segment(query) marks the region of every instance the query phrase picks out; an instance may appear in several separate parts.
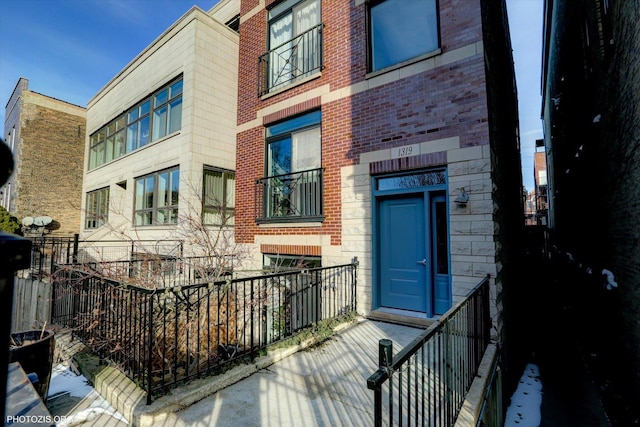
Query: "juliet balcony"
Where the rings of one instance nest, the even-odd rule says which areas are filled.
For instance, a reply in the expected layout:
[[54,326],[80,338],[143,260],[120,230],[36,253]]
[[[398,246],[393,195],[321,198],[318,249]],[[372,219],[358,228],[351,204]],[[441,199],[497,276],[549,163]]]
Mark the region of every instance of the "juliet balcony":
[[323,30],[324,24],[321,23],[309,29],[290,40],[279,45],[260,56],[258,65],[259,83],[259,96],[263,96],[300,81],[321,71],[323,67]]
[[324,219],[323,206],[323,168],[310,170],[263,178],[256,181],[255,194],[255,205],[256,223],[278,222],[319,221]]

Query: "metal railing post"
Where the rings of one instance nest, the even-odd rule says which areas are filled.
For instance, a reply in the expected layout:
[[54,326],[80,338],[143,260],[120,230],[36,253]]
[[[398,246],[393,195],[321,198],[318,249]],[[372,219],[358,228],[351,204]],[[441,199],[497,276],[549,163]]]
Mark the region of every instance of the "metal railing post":
[[152,372],[153,362],[152,358],[153,346],[153,302],[154,294],[150,294],[149,296],[148,311],[149,309],[148,318],[148,330],[147,369],[146,375],[147,379],[147,390],[146,402],[149,406],[152,402]]

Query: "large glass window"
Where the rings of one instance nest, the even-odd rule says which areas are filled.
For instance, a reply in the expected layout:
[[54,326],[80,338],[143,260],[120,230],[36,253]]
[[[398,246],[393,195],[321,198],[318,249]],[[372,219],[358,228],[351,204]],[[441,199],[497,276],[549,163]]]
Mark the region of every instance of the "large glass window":
[[92,169],[146,145],[150,142],[154,141],[181,129],[182,117],[182,98],[183,80],[179,79],[162,88],[149,97],[130,108],[127,112],[119,116],[90,136],[89,169]]
[[179,189],[179,168],[173,168],[135,179],[135,198],[134,225],[141,226],[171,224],[177,223],[178,215]]
[[439,49],[439,40],[437,0],[385,0],[372,2],[369,11],[369,35],[370,71],[377,71]]
[[266,93],[320,70],[322,64],[321,45],[321,15],[320,0],[287,0],[270,9],[268,15],[269,22],[268,29],[268,45],[269,51],[260,59],[267,63],[266,89],[262,92]]
[[206,225],[234,225],[235,196],[235,173],[232,171],[221,170],[212,168],[205,168],[203,179],[203,220]]
[[105,224],[108,220],[109,194],[109,188],[107,187],[87,193],[86,199],[85,220],[85,229],[95,229]]
[[268,127],[266,131],[266,178],[257,181],[263,193],[263,205],[262,220],[295,219],[319,219],[323,216],[322,192],[321,145],[321,111],[314,111]]
[[276,176],[290,173],[321,168],[321,111],[315,111],[268,127],[266,132],[267,136],[268,176]]

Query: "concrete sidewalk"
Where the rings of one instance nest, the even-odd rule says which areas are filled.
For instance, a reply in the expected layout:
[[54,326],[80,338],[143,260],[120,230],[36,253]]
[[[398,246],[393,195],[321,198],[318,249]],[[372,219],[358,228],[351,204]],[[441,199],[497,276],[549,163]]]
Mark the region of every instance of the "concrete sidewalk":
[[[177,426],[320,426],[328,425],[355,426],[373,425],[373,392],[367,389],[366,380],[378,367],[378,341],[384,337],[392,340],[395,354],[422,332],[421,329],[368,320],[360,319],[346,327],[323,343],[313,346],[277,350],[257,359],[253,364],[239,366],[221,375],[198,380],[173,390],[167,395],[157,399],[150,405],[145,405],[144,393],[115,368],[104,368],[93,380],[97,390],[134,425]],[[95,419],[78,425],[99,427],[112,425],[108,419]],[[74,416],[73,409],[67,415]]]
[[378,340],[384,338],[389,338],[394,342],[394,354],[414,339],[422,330],[403,326],[366,320],[355,324],[319,346],[299,352],[267,368],[261,370],[249,377],[206,398],[186,409],[176,413],[176,425],[185,426],[358,426],[373,425],[373,392],[366,388],[366,379],[378,368]]

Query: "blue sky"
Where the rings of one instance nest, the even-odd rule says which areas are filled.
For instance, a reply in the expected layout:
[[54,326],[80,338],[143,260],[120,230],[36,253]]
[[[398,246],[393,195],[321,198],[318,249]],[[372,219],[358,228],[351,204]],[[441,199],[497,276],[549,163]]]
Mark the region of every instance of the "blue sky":
[[29,79],[29,90],[85,107],[87,103],[101,88],[150,43],[194,5],[206,11],[216,4],[218,0],[0,0],[0,122],[4,128],[5,107],[19,78],[23,77]]
[[521,150],[523,182],[524,186],[529,190],[533,189],[534,184],[533,177],[533,154],[535,150],[535,140],[543,138],[541,117],[541,76],[543,13],[544,0],[507,0],[507,8],[512,44],[518,94],[518,104],[520,123]]
[[[30,90],[78,105],[83,106],[114,76],[139,53],[195,4],[206,11],[215,5],[218,0],[0,0],[0,122],[4,128],[5,106],[19,78],[28,78]],[[543,0],[507,0],[518,87],[524,184],[530,190],[533,186],[533,156],[535,140],[542,137],[540,117],[540,72]]]

